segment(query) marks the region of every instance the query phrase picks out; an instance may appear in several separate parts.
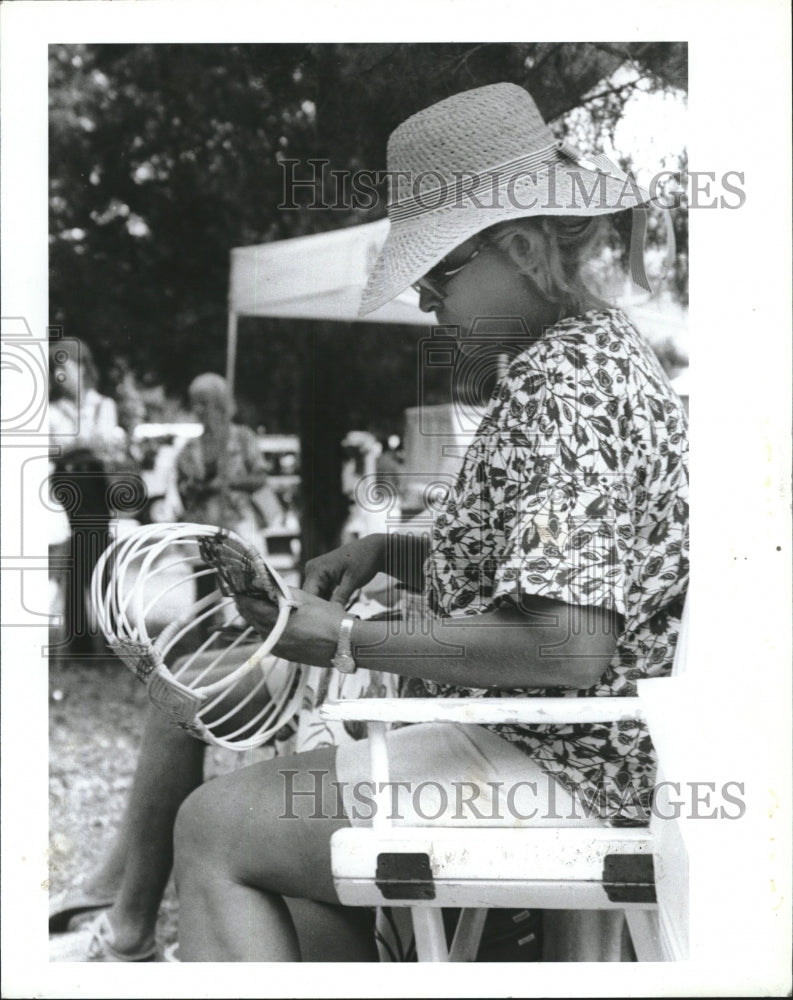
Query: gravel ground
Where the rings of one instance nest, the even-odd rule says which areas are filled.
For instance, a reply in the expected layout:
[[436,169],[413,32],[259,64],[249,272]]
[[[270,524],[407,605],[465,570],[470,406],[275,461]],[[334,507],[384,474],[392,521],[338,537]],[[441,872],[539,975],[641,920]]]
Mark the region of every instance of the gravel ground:
[[[90,662],[73,662],[52,665],[50,671],[50,767],[49,790],[50,824],[50,893],[78,886],[86,875],[96,868],[121,821],[133,775],[148,702],[144,687],[115,659]],[[171,882],[164,898],[157,930],[158,943],[163,947],[176,940],[177,901]]]
[[[116,658],[54,663],[50,665],[49,784],[50,832],[50,893],[78,886],[99,864],[121,821],[133,777],[148,701],[144,687]],[[161,949],[176,941],[178,905],[173,885],[170,881],[163,901],[157,928],[157,941]],[[243,764],[242,755],[213,748],[207,752],[205,771],[207,778]]]

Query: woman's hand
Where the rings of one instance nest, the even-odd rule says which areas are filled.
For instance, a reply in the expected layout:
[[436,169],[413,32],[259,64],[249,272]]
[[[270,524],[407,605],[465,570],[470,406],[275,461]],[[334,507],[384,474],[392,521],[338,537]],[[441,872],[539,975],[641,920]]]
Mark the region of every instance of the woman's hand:
[[229,489],[242,492],[254,493],[261,489],[267,482],[267,476],[264,472],[260,474],[252,473],[230,481],[227,485]]
[[353,593],[368,582],[384,568],[387,536],[383,534],[373,534],[357,540],[307,562],[305,569],[304,589],[307,595],[324,598],[345,607]]
[[[275,654],[285,659],[310,665],[329,667],[331,658],[335,655],[341,622],[345,613],[342,607],[295,588],[290,588],[292,597],[298,605],[290,614],[287,626],[274,649]],[[251,597],[239,596],[235,598],[237,608],[245,620],[257,630],[264,639],[271,632],[278,615],[277,608],[269,601]]]
[[193,480],[189,484],[185,484],[188,490],[199,500],[204,500],[212,496],[221,494],[228,486],[219,477],[215,477],[209,480]]

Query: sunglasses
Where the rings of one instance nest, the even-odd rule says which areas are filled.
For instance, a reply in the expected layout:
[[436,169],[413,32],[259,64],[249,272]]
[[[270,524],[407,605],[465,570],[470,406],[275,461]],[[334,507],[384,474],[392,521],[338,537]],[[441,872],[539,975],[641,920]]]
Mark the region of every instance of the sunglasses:
[[465,248],[465,244],[458,247],[440,261],[421,278],[412,284],[413,289],[420,293],[423,289],[436,296],[445,296],[445,288],[449,280],[468,266],[484,247],[487,241],[481,238],[470,248]]

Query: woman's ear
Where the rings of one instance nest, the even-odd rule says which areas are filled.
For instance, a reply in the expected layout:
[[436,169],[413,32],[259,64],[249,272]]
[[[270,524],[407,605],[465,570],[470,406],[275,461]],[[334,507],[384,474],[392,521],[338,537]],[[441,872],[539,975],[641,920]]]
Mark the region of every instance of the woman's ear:
[[541,294],[547,295],[550,290],[547,255],[548,251],[542,234],[529,230],[511,232],[505,243],[504,248],[520,272],[529,278]]

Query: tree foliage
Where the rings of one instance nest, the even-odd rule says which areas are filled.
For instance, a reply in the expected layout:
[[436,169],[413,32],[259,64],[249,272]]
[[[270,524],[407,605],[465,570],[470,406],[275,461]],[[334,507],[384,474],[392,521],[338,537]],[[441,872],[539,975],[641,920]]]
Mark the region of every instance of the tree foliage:
[[621,104],[605,83],[620,66],[634,66],[637,80],[664,88],[685,87],[685,46],[679,44],[521,43],[515,44],[400,44],[200,45],[190,44],[53,46],[51,52],[50,172],[51,176],[51,319],[95,345],[104,360],[126,356],[138,372],[155,371],[172,389],[182,387],[197,370],[223,367],[229,248],[353,224],[376,215],[342,209],[279,211],[283,182],[280,158],[327,158],[331,169],[383,169],[387,134],[410,113],[459,90],[505,79],[527,86],[549,121],[585,104],[599,119],[614,119]]

